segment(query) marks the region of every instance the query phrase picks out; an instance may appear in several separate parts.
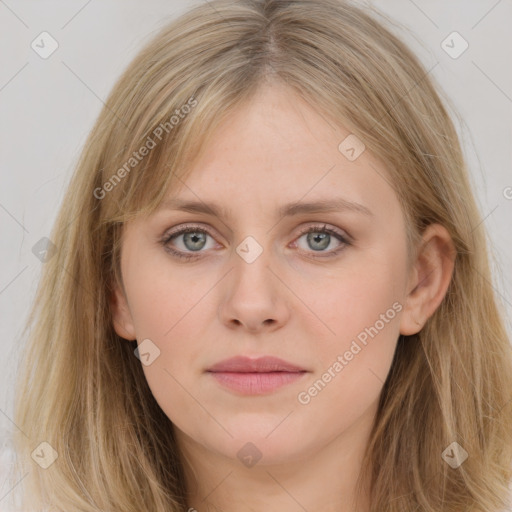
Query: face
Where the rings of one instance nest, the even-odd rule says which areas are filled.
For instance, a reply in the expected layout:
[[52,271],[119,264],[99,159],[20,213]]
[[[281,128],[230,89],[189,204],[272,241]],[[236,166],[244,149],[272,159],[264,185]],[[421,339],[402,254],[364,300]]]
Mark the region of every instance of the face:
[[[174,426],[179,439],[229,458],[241,457],[240,448],[261,455],[260,464],[304,460],[355,429],[364,418],[373,418],[401,330],[410,284],[404,218],[384,167],[365,150],[352,162],[338,147],[350,132],[326,122],[314,109],[286,88],[266,86],[250,103],[236,111],[217,130],[179,191],[169,191],[166,204],[149,217],[136,219],[125,225],[120,266],[126,295],[118,289],[115,310],[116,331],[124,338],[138,340],[145,376],[155,398]],[[237,355],[253,359],[268,356],[279,358],[295,368],[281,366],[252,368],[230,367],[211,372],[213,366]],[[217,213],[178,208],[177,201],[215,204]],[[331,210],[307,205],[319,202],[333,203]]]

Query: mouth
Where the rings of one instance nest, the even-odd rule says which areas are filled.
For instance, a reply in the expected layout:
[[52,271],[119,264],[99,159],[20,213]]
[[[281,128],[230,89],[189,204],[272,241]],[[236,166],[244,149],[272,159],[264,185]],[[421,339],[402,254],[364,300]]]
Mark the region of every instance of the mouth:
[[246,395],[258,395],[270,393],[288,384],[296,382],[304,377],[308,370],[278,358],[268,356],[255,359],[239,356],[226,360],[222,361],[209,368],[207,371],[216,381],[224,387],[239,394]]

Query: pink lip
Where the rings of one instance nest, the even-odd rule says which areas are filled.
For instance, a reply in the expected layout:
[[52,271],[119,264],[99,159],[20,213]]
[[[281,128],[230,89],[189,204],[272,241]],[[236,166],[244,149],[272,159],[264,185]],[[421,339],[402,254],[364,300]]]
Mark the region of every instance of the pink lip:
[[275,357],[267,356],[252,359],[248,357],[237,356],[219,362],[208,369],[207,371],[214,372],[226,372],[249,373],[287,372],[302,372],[306,371],[305,369],[297,366]]
[[245,395],[254,395],[267,393],[275,390],[289,383],[296,381],[304,376],[307,370],[277,358],[268,356],[255,359],[238,356],[219,362],[207,370],[219,383],[228,388]]

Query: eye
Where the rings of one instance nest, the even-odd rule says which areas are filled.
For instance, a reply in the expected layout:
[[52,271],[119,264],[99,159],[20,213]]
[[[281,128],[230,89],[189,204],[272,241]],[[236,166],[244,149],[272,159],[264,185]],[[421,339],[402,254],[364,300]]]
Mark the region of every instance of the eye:
[[[344,236],[336,230],[323,225],[324,226],[311,226],[302,231],[301,234],[297,240],[301,240],[305,236],[306,248],[300,248],[308,252],[310,249],[314,254],[311,256],[322,258],[335,256],[348,245],[350,245],[348,238]],[[327,251],[326,249],[335,241],[339,244],[335,248]],[[297,241],[293,243],[297,246]],[[323,253],[320,255],[317,253]]]
[[[185,226],[180,229],[167,234],[162,238],[161,242],[165,249],[174,256],[184,259],[195,259],[200,256],[201,250],[205,248],[207,249],[212,247],[207,247],[207,237],[212,237],[206,229],[194,225],[192,226]],[[170,243],[178,239],[178,250],[172,247]],[[191,254],[186,254],[190,251]],[[181,236],[183,238],[179,240]]]
[[[209,231],[196,225],[187,225],[164,235],[160,242],[170,254],[184,260],[191,260],[199,258],[204,249],[213,249],[212,245],[208,246],[208,237],[213,238]],[[324,226],[311,226],[302,230],[298,238],[292,244],[293,247],[299,245],[301,252],[310,252],[312,257],[317,258],[323,258],[336,256],[341,251],[350,243],[346,237],[336,230],[323,225]],[[296,243],[305,237],[307,247],[305,248]],[[334,240],[339,244],[333,249],[327,250],[332,244]]]

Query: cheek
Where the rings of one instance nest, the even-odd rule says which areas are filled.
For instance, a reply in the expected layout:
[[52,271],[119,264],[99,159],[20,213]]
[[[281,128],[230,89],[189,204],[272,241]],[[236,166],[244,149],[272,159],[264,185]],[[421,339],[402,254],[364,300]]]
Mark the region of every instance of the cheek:
[[127,294],[130,298],[130,307],[139,346],[145,340],[151,340],[150,344],[146,341],[147,352],[151,353],[150,364],[144,364],[145,360],[141,357],[142,367],[148,384],[154,397],[164,412],[177,426],[181,426],[180,419],[199,414],[188,390],[192,390],[192,382],[200,376],[201,368],[199,363],[207,352],[208,339],[205,333],[209,324],[206,320],[208,301],[207,293],[214,283],[214,276],[207,274],[198,277],[197,273],[183,272],[176,265],[172,266],[161,257],[152,259],[132,253],[132,259],[126,263],[125,282]]
[[402,305],[384,284],[380,289],[374,283],[371,289],[370,300],[360,301],[355,309],[350,302],[339,301],[340,307],[332,313],[337,316],[330,322],[337,336],[325,336],[318,344],[316,350],[318,357],[317,370],[310,380],[304,384],[296,398],[306,416],[320,418],[326,426],[324,435],[328,437],[338,431],[347,429],[373,405],[378,401],[391,366],[399,334],[399,321]]
[[[296,280],[294,290],[299,297],[304,298],[308,308],[304,308],[304,315],[295,315],[295,320],[314,337],[321,336],[329,353],[334,348],[341,350],[363,331],[377,323],[379,330],[386,331],[393,330],[398,334],[398,317],[405,301],[404,293],[407,275],[406,270],[406,261],[405,242],[393,245],[383,242],[374,246],[371,251],[354,251],[348,254],[336,270],[327,273],[322,269],[316,270],[316,274],[307,279],[303,278]],[[319,345],[316,350],[322,350]]]
[[[316,414],[326,415],[334,421],[356,417],[378,398],[390,368],[399,334],[399,321],[405,298],[403,294],[406,277],[406,257],[405,248],[382,244],[378,249],[353,258],[343,271],[327,280],[321,280],[313,295],[315,317],[310,316],[301,326],[309,333],[309,337],[318,340],[315,350],[318,357],[317,374],[302,388],[303,394],[298,401]],[[319,324],[317,318],[323,319],[322,336],[318,336]]]
[[163,250],[141,251],[134,250],[125,261],[126,275],[125,284],[128,297],[130,297],[130,308],[138,338],[154,338],[163,341],[192,313],[199,304],[211,286],[210,282],[214,278],[205,273],[192,272],[171,262],[168,255]]

